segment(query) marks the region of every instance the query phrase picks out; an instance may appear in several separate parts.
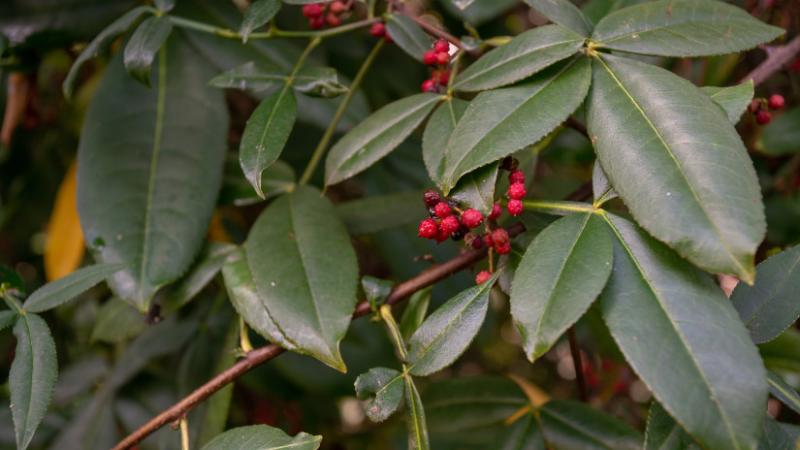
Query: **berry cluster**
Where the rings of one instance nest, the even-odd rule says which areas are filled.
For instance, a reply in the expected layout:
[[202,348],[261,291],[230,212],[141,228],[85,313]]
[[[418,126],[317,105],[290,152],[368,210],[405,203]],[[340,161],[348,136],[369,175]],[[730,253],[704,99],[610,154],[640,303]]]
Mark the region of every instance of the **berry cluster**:
[[444,39],[439,39],[434,43],[432,48],[424,53],[423,58],[424,64],[435,68],[432,72],[431,77],[422,82],[421,89],[424,92],[439,92],[448,85],[450,76],[450,72],[447,68],[450,62],[450,43]]
[[383,38],[386,42],[391,43],[392,41],[391,37],[388,33],[385,24],[382,22],[377,22],[371,26],[369,31],[372,36],[378,38]]
[[336,27],[342,24],[343,16],[347,15],[351,9],[352,5],[352,1],[346,1],[336,0],[329,3],[312,3],[304,5],[302,9],[302,15],[308,19],[309,25],[312,29],[320,29],[326,26]]
[[778,94],[772,94],[769,98],[770,99],[760,98],[753,99],[748,107],[748,111],[754,115],[756,122],[760,125],[765,125],[771,122],[772,116],[769,110],[781,110],[785,105],[784,97]]
[[479,226],[484,220],[483,214],[476,210],[471,208],[461,212],[454,202],[442,199],[438,193],[432,190],[428,190],[424,194],[423,199],[431,217],[423,220],[419,225],[418,236],[423,238],[436,240],[438,242],[442,242],[450,238],[454,240],[462,240],[469,230]]

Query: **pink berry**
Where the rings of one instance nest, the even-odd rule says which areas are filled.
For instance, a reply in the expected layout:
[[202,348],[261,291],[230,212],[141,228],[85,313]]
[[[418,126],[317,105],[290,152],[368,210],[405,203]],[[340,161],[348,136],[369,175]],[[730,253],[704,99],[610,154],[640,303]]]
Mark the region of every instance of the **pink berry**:
[[461,216],[461,220],[462,224],[469,228],[474,228],[480,225],[483,221],[483,216],[481,212],[475,209],[471,208],[464,211]]
[[515,217],[520,215],[523,211],[524,207],[522,201],[517,199],[512,199],[508,201],[507,208],[510,215]]
[[432,239],[436,237],[439,231],[439,227],[435,220],[428,218],[420,222],[418,229],[418,236],[424,238],[428,239]]
[[498,219],[502,213],[502,209],[500,205],[496,202],[493,206],[488,218],[489,220],[494,221]]
[[445,65],[449,63],[450,57],[448,53],[446,52],[438,52],[435,54],[436,62],[440,65]]
[[761,125],[765,125],[771,122],[771,114],[767,111],[761,110],[756,113],[756,122]]
[[762,101],[758,99],[752,99],[748,106],[748,110],[749,112],[754,114],[761,109],[762,105]]
[[518,183],[524,183],[525,181],[525,175],[522,171],[518,170],[513,170],[509,175],[509,181],[511,184]]
[[441,200],[440,196],[435,190],[429,189],[424,192],[423,197],[424,202],[427,208],[431,208],[437,205]]
[[380,22],[373,24],[370,29],[370,34],[374,37],[378,38],[383,37],[386,35],[386,28],[384,23]]
[[509,241],[505,243],[501,244],[495,244],[494,249],[497,253],[501,255],[510,253],[511,249],[511,245]]
[[492,236],[492,234],[488,232],[482,238],[484,244],[488,247],[492,247],[494,244]]
[[427,50],[423,55],[423,63],[426,65],[435,65],[437,61],[437,53],[433,50]]
[[436,52],[449,52],[450,46],[449,42],[444,39],[440,39],[435,42],[434,47],[433,47]]
[[768,104],[770,109],[775,110],[782,109],[785,105],[785,100],[783,96],[778,94],[774,94],[769,97]]
[[340,17],[331,11],[330,13],[326,15],[325,20],[328,25],[332,27],[336,27],[340,25],[341,25],[342,21]]
[[523,183],[514,183],[509,186],[507,193],[508,197],[512,199],[520,200],[525,197],[526,193],[525,187]]
[[475,278],[475,283],[479,285],[480,284],[482,284],[487,281],[491,278],[491,274],[489,271],[483,270],[478,273]]
[[434,214],[440,218],[444,218],[450,216],[452,212],[451,209],[447,203],[441,201],[434,206]]
[[451,235],[459,229],[460,225],[457,218],[452,215],[448,215],[450,216],[445,217],[441,220],[440,227],[441,230],[448,235]]
[[491,236],[492,241],[495,246],[506,243],[510,242],[510,238],[508,232],[503,228],[498,228],[492,231]]
[[336,0],[331,3],[329,7],[330,11],[335,14],[339,14],[347,10],[348,9],[346,5],[341,1],[340,0]]
[[303,6],[302,11],[303,16],[310,18],[320,17],[323,13],[323,8],[321,4],[317,3],[308,4]]
[[425,79],[421,85],[421,91],[431,93],[436,92],[437,88],[436,87],[436,83],[431,79]]

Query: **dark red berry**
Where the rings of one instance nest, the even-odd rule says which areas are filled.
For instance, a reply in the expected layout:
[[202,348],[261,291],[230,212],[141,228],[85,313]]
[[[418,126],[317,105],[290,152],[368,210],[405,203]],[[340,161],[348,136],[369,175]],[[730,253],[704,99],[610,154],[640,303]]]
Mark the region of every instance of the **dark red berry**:
[[424,191],[423,198],[426,207],[431,208],[436,206],[441,200],[440,194],[431,189]]
[[434,50],[437,52],[449,52],[450,46],[449,42],[444,39],[440,39],[435,42],[434,46]]
[[510,215],[515,217],[520,215],[523,211],[524,207],[522,201],[517,199],[510,199],[507,204],[507,208]]
[[317,17],[314,17],[309,20],[309,24],[312,29],[320,29],[324,27],[325,23],[325,18],[321,16]]
[[434,206],[434,212],[437,217],[444,218],[450,216],[452,212],[450,207],[445,201],[441,201]]
[[461,223],[469,228],[474,228],[480,225],[483,221],[483,216],[481,212],[475,209],[471,208],[464,211],[461,216]]
[[320,17],[323,13],[323,8],[321,4],[317,3],[308,4],[303,6],[302,11],[303,16],[310,18]]
[[792,63],[790,66],[791,71],[800,72],[800,56],[798,56]]
[[513,199],[520,200],[525,197],[526,193],[525,187],[523,183],[512,183],[509,187],[507,192],[508,198]]
[[775,110],[782,109],[785,105],[785,100],[783,96],[778,94],[774,94],[769,97],[768,104],[770,109]]
[[445,217],[441,220],[440,229],[449,236],[458,230],[460,225],[457,218],[451,215]]
[[370,33],[373,37],[380,38],[385,36],[386,34],[386,28],[384,23],[380,22],[373,24],[370,29]]
[[331,12],[326,15],[325,20],[328,25],[332,27],[336,27],[340,25],[341,25],[342,21],[340,17],[332,12]]
[[451,239],[454,241],[460,241],[464,238],[467,233],[468,229],[466,229],[463,227],[458,227],[460,228],[451,234]]
[[525,181],[525,175],[522,171],[518,170],[513,170],[509,175],[509,181],[511,184],[518,183],[524,183]]
[[423,63],[426,65],[435,65],[437,61],[437,53],[433,50],[427,50],[423,55]]
[[498,228],[493,230],[491,234],[492,243],[496,246],[502,244],[510,242],[510,238],[508,232],[503,228]]
[[469,241],[469,242],[473,249],[480,249],[484,247],[484,241],[482,237],[480,236],[473,236]]
[[488,247],[492,247],[494,244],[493,240],[492,235],[491,233],[487,232],[482,238],[484,244]]
[[421,85],[421,91],[431,93],[436,92],[437,89],[436,84],[433,79],[425,79]]
[[502,213],[502,209],[500,205],[496,203],[494,203],[491,212],[488,217],[489,220],[494,221],[498,219]]
[[435,220],[429,218],[421,221],[418,228],[418,236],[424,238],[428,239],[432,239],[436,237],[439,231],[439,227]]
[[748,110],[749,112],[754,114],[761,109],[762,105],[762,101],[759,99],[752,99],[748,106]]
[[433,72],[431,79],[437,82],[441,85],[447,85],[449,81],[450,73],[448,70],[438,70]]
[[494,249],[499,255],[502,255],[507,254],[511,252],[511,245],[510,243],[506,243],[504,244],[495,244]]
[[435,56],[436,58],[436,62],[440,65],[446,65],[449,63],[450,57],[448,53],[446,52],[437,52]]
[[756,113],[756,122],[761,125],[765,125],[771,122],[771,115],[768,111],[762,110],[761,110]]
[[475,278],[475,283],[479,285],[480,284],[482,284],[487,281],[491,278],[491,274],[489,271],[483,270],[478,273]]
[[336,14],[340,14],[348,9],[346,5],[341,1],[337,0],[330,3],[329,9],[332,13]]
[[517,170],[517,169],[519,162],[517,159],[511,156],[506,156],[502,161],[500,167],[501,169],[509,171],[513,171]]

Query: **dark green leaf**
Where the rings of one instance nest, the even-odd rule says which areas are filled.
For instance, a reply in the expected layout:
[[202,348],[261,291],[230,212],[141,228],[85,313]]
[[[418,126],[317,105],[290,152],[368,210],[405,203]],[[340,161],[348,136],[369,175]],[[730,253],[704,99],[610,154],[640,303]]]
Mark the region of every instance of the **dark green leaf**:
[[472,429],[483,430],[492,425],[497,425],[530,403],[521,390],[512,380],[503,377],[476,376],[441,380],[433,383],[426,391],[425,403],[430,429],[433,434],[444,432],[465,432]]
[[767,416],[764,421],[763,428],[763,434],[758,446],[758,450],[780,450],[797,449],[800,442],[794,437],[783,427],[771,417]]
[[35,291],[25,300],[24,307],[26,311],[37,313],[51,309],[65,303],[104,280],[109,276],[125,268],[125,264],[117,263],[113,264],[98,264],[80,269],[62,278],[47,284]]
[[758,144],[759,149],[769,155],[777,156],[795,154],[800,152],[800,107],[790,110],[777,116],[769,125],[765,126]]
[[440,370],[453,363],[467,348],[479,330],[485,318],[491,289],[501,271],[497,271],[489,280],[479,285],[468,288],[449,300],[429,316],[408,340],[410,373],[419,376],[426,376]]
[[753,98],[754,92],[754,85],[752,79],[738,85],[727,87],[713,87],[709,86],[703,87],[700,89],[709,96],[713,102],[721,107],[732,124],[738,123],[742,115],[745,111]]
[[10,311],[6,310],[7,311],[0,311],[0,331],[8,327],[13,325],[16,321],[17,315],[14,311]]
[[154,87],[149,90],[126,75],[118,56],[106,71],[86,115],[78,152],[78,208],[84,235],[96,259],[105,263],[125,262],[128,268],[115,274],[110,280],[111,287],[120,298],[130,301],[145,312],[156,290],[180,277],[189,267],[203,243],[220,186],[228,126],[227,113],[222,93],[205,86],[212,71],[175,32],[161,55]]
[[665,242],[696,265],[711,272],[733,274],[750,283],[754,277],[753,255],[766,230],[760,191],[755,172],[739,136],[723,112],[689,82],[665,70],[652,65],[609,55],[596,59],[593,68],[593,82],[588,107],[588,128],[603,170],[638,222],[655,237]]
[[30,313],[19,316],[13,331],[17,341],[15,353],[8,379],[17,449],[22,450],[27,448],[47,410],[57,378],[58,369],[56,355],[56,347],[47,325],[43,319],[35,314]]
[[431,48],[434,40],[412,19],[408,16],[404,14],[391,14],[386,22],[388,34],[397,45],[408,54],[417,60],[422,61],[423,54]]
[[361,280],[361,285],[367,300],[373,306],[378,307],[384,302],[391,292],[394,285],[392,281],[369,276],[364,276]]
[[336,184],[361,172],[388,154],[412,133],[442,98],[442,96],[428,93],[421,93],[402,99],[385,106],[360,123],[336,143],[332,148],[326,160],[325,181],[326,185]]
[[742,51],[770,41],[785,33],[782,29],[762,23],[747,12],[733,5],[713,0],[659,0],[631,6],[612,13],[600,20],[591,36],[601,47],[629,52],[654,55],[682,57],[715,55]]
[[[225,166],[225,171],[223,179],[223,185],[220,195],[219,204],[224,205],[232,204],[236,206],[246,206],[264,201],[255,192],[249,182],[242,175],[241,168],[238,160],[238,156],[229,154]],[[294,190],[296,177],[294,170],[290,165],[280,159],[262,172],[262,191],[269,198]]]
[[494,163],[477,169],[463,176],[459,181],[455,188],[451,191],[450,198],[456,201],[464,208],[473,208],[481,212],[486,216],[490,213],[494,204],[495,190],[498,174],[498,163]]
[[430,450],[430,446],[427,425],[424,408],[417,389],[412,377],[407,373],[403,375],[405,398],[406,402],[405,406],[408,436],[408,450]]
[[149,17],[138,26],[125,46],[123,60],[126,70],[137,80],[149,87],[151,76],[151,67],[156,55],[164,44],[172,31],[172,23],[168,16]]
[[251,61],[235,67],[212,78],[209,83],[213,87],[247,90],[258,92],[281,86],[283,86],[288,78],[288,71],[280,67],[267,62],[256,63]]
[[314,450],[318,449],[322,440],[322,436],[313,436],[302,432],[294,437],[290,437],[281,430],[264,425],[252,425],[231,429],[213,439],[201,449],[204,450],[274,450],[281,449],[304,450]]
[[245,12],[243,20],[239,30],[243,43],[247,42],[249,34],[254,30],[266,24],[271,21],[281,8],[281,4],[280,0],[255,0],[248,8]]
[[510,84],[532,75],[547,67],[572,55],[583,45],[584,38],[577,34],[567,29],[557,25],[548,25],[527,31],[517,36],[507,44],[491,51],[482,57],[459,75],[455,84],[455,88],[462,91],[477,91],[491,89]]
[[541,423],[545,439],[553,449],[578,449],[587,450],[591,449],[604,450],[610,449],[619,450],[636,450],[641,449],[643,439],[639,433],[623,422],[613,417],[594,409],[586,404],[573,401],[552,401],[547,403],[539,410],[541,417]]
[[653,401],[650,408],[645,436],[644,450],[687,450],[696,448],[691,438],[683,429],[663,408],[658,402]]
[[74,90],[74,86],[80,70],[84,63],[97,56],[101,53],[107,51],[114,39],[125,31],[144,14],[148,12],[148,8],[144,6],[139,6],[129,11],[117,19],[100,32],[86,47],[80,54],[72,65],[63,83],[62,88],[65,98],[70,99]]
[[422,191],[407,192],[367,197],[342,203],[336,205],[336,213],[345,224],[350,234],[357,235],[369,234],[418,222],[427,216],[422,203]]
[[472,101],[448,141],[444,163],[442,187],[446,194],[463,175],[477,168],[497,160],[541,139],[567,118],[583,101],[589,88],[591,63],[582,57],[568,63],[559,65],[536,75],[533,81],[520,86],[483,92]]
[[607,201],[617,197],[617,195],[604,172],[597,159],[593,165],[592,182],[594,204],[600,205]]
[[782,371],[800,372],[800,331],[790,328],[775,339],[771,341],[758,346],[762,358],[766,367],[771,370]]
[[738,283],[731,296],[731,300],[749,331],[754,342],[760,344],[774,339],[795,322],[800,315],[800,304],[797,300],[797,294],[800,289],[800,244],[771,257],[761,263],[757,267],[757,276],[754,286],[749,286],[743,283]]
[[134,307],[128,303],[114,296],[100,307],[95,318],[94,324],[91,335],[91,340],[112,343],[119,343],[137,335],[147,327],[144,316]]
[[467,101],[452,97],[445,100],[433,113],[427,123],[423,134],[422,145],[423,160],[430,178],[440,187],[443,175],[445,152],[450,136],[469,105]]
[[800,414],[800,394],[791,386],[778,375],[771,371],[767,371],[767,379],[769,387],[769,391],[772,395],[794,411]]
[[179,308],[187,303],[198,295],[214,278],[218,274],[228,257],[236,251],[237,247],[232,244],[216,242],[211,242],[204,248],[197,261],[190,271],[175,287],[169,294],[163,305],[164,310],[171,311]]
[[526,0],[524,1],[552,22],[567,28],[579,34],[584,37],[588,37],[594,27],[591,21],[569,0]]
[[403,400],[404,390],[404,382],[402,373],[390,368],[377,367],[371,369],[357,378],[355,382],[355,390],[358,398],[365,401],[365,413],[374,422],[382,422],[391,416],[399,407]]
[[494,0],[490,1],[480,0],[439,0],[450,13],[468,23],[474,25],[479,25],[495,18],[512,8],[517,4],[517,0]]
[[432,288],[428,287],[414,293],[409,300],[401,318],[399,325],[402,336],[404,340],[408,340],[424,321],[430,302]]
[[337,71],[329,67],[308,67],[300,70],[294,77],[292,86],[296,90],[310,96],[326,98],[333,98],[348,92],[348,87],[342,84],[339,80]]
[[612,269],[612,239],[603,221],[593,213],[569,215],[555,222],[538,235],[528,247],[517,269],[511,289],[511,312],[522,338],[527,357],[532,361],[546,353],[557,341],[561,335],[583,315],[605,286]]
[[[688,265],[673,252],[628,221],[608,214],[607,221],[617,238],[614,243],[614,268],[608,284],[601,297],[603,315],[610,331],[628,362],[672,416],[699,442],[708,448],[754,448],[763,418],[767,387],[763,363],[731,303],[709,277]],[[671,373],[681,375],[664,377],[664,364],[667,360]]]
[[278,159],[289,137],[296,119],[296,101],[293,93],[289,86],[285,86],[263,100],[253,112],[248,120],[240,143],[239,152],[240,163],[245,176],[260,197],[265,198],[265,194],[262,190],[262,172]]
[[290,342],[297,344],[297,350],[311,355],[334,368],[344,371],[345,366],[339,351],[339,344],[347,329],[357,300],[358,267],[355,254],[344,226],[338,219],[330,202],[316,190],[308,187],[299,187],[294,192],[278,199],[265,210],[253,226],[244,246],[247,260],[258,295],[268,314]]

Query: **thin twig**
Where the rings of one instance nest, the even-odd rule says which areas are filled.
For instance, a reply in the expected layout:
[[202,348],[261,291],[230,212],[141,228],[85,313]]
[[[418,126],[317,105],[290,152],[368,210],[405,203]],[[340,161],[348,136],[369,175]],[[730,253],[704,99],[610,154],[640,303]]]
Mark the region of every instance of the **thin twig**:
[[578,345],[577,338],[574,327],[573,325],[568,331],[569,344],[576,378],[576,382],[578,389],[580,399],[584,402],[588,402],[588,393],[586,383],[584,377],[583,368],[580,349]]
[[408,14],[407,17],[411,18],[415,22],[427,33],[431,35],[448,41],[460,49],[469,52],[475,51],[467,49],[461,40],[444,30],[424,20],[418,16]]
[[744,77],[741,81],[742,82],[752,79],[755,85],[761,84],[771,76],[785,67],[800,51],[800,35],[793,38],[790,42],[782,46],[776,47],[767,47],[767,58],[758,66]]

